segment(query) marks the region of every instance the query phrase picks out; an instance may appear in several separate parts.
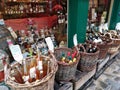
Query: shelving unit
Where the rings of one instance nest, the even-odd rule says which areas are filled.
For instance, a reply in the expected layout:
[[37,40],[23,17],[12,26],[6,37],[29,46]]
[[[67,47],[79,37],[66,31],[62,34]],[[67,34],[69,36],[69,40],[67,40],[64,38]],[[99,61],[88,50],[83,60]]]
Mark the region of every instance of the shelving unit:
[[38,16],[45,15],[47,6],[48,0],[17,0],[13,1],[9,0],[10,1],[6,0],[8,1],[4,1],[4,5],[3,18],[6,19],[11,19],[20,18],[33,17]]

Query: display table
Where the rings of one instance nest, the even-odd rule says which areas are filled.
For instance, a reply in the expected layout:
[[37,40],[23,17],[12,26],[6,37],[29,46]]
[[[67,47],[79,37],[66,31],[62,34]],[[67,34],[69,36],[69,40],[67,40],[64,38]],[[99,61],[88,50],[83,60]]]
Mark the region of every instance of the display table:
[[[47,26],[49,28],[54,27],[52,26],[56,25],[58,20],[57,21],[58,17],[55,15],[51,16],[44,17],[36,18],[38,17],[34,18],[31,18],[29,19],[33,20],[33,22],[37,25],[37,29],[40,30],[42,28],[46,27]],[[28,18],[25,18],[21,19],[13,19],[5,20],[5,24],[8,26],[12,27],[15,31],[18,30],[26,30],[27,28],[27,24]]]

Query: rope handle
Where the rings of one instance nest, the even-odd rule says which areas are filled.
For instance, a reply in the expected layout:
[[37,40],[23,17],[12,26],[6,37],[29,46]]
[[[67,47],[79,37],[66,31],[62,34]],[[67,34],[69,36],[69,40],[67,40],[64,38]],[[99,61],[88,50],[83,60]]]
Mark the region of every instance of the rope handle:
[[111,40],[112,38],[112,37],[111,33],[105,33],[104,36],[106,36],[110,38]]
[[78,45],[73,47],[73,50],[77,51],[77,56],[80,52],[80,48],[84,49],[83,50],[83,52],[87,52],[86,51],[83,45],[82,44],[78,44]]

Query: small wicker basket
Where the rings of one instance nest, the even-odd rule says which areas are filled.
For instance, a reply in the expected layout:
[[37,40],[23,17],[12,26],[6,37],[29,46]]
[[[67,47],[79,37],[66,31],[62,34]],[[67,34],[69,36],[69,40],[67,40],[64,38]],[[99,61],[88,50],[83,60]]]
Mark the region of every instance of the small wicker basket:
[[69,48],[65,47],[63,47],[55,49],[54,55],[55,53],[56,58],[58,61],[57,60],[58,64],[58,71],[56,73],[56,80],[59,81],[68,81],[74,79],[74,78],[76,71],[77,65],[80,58],[80,56],[78,53],[77,60],[78,61],[71,63],[73,64],[63,63],[60,61],[59,61],[61,58],[60,54],[62,53],[60,52],[65,52],[63,53],[67,54],[67,52],[73,52],[73,50]]
[[[8,75],[8,80],[7,78],[6,83],[9,87],[10,85],[11,90],[54,90],[54,82],[55,74],[58,68],[58,66],[55,58],[52,54],[52,57],[44,56],[41,57],[48,58],[49,58],[49,59],[51,62],[52,63],[51,72],[40,80],[38,80],[34,82],[26,84],[21,84],[17,83],[12,80],[10,75]],[[18,64],[16,64],[11,67],[14,67],[16,65]],[[10,72],[10,69],[9,70]]]
[[[97,46],[97,51],[94,53],[87,53],[86,51],[82,52],[80,52],[81,59],[80,59],[77,69],[78,67],[78,70],[86,72],[90,71],[94,69],[95,69],[98,59],[99,55],[99,51],[100,51],[98,47]],[[85,48],[83,46],[80,47]],[[85,50],[85,49],[84,48],[84,50]]]

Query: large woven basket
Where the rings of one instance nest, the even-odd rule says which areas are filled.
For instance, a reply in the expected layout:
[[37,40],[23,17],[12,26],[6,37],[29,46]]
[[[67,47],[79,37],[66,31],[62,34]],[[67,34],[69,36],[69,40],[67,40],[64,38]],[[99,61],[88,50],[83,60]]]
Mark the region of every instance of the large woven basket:
[[[58,66],[56,60],[52,54],[52,57],[44,56],[41,57],[47,58],[51,61],[52,65],[51,66],[51,72],[43,78],[40,80],[27,84],[21,84],[17,83],[12,80],[10,75],[8,75],[8,80],[7,78],[6,83],[9,87],[10,85],[11,90],[54,90],[54,82],[55,74],[58,68]],[[11,67],[14,67],[16,65],[18,64],[16,64]]]
[[[113,43],[111,44],[108,50],[109,55],[110,54],[113,54],[118,51],[118,50],[120,46],[120,36],[117,35],[115,31],[111,30],[110,33],[104,34],[107,35],[111,38],[111,39]],[[112,35],[115,35],[119,38],[117,39],[113,38]]]
[[[103,43],[105,42],[101,43],[96,43],[100,50],[98,59],[103,59],[107,56],[109,47],[110,47],[113,42],[112,43],[112,39],[109,43]],[[95,43],[88,41],[85,42],[90,43],[95,44]]]
[[108,51],[110,47],[113,42],[112,41],[109,43],[97,44],[100,49],[99,58],[99,59],[103,59],[107,56],[108,52]]
[[[87,53],[86,51],[82,52],[80,52],[81,59],[80,60],[78,64],[78,68],[77,66],[78,70],[86,72],[90,71],[94,69],[95,69],[98,59],[99,55],[99,51],[100,51],[98,47],[97,46],[97,51],[94,53]],[[83,46],[82,48],[84,48]]]
[[56,58],[58,61],[57,60],[58,64],[58,71],[56,73],[56,80],[59,81],[68,81],[74,79],[74,78],[76,71],[77,65],[80,58],[80,56],[78,53],[77,60],[77,61],[71,64],[65,63],[61,63],[63,62],[59,61],[61,58],[61,56],[60,56],[63,51],[66,55],[68,51],[69,52],[73,52],[73,50],[69,48],[63,47],[55,49],[54,55],[55,53]]

